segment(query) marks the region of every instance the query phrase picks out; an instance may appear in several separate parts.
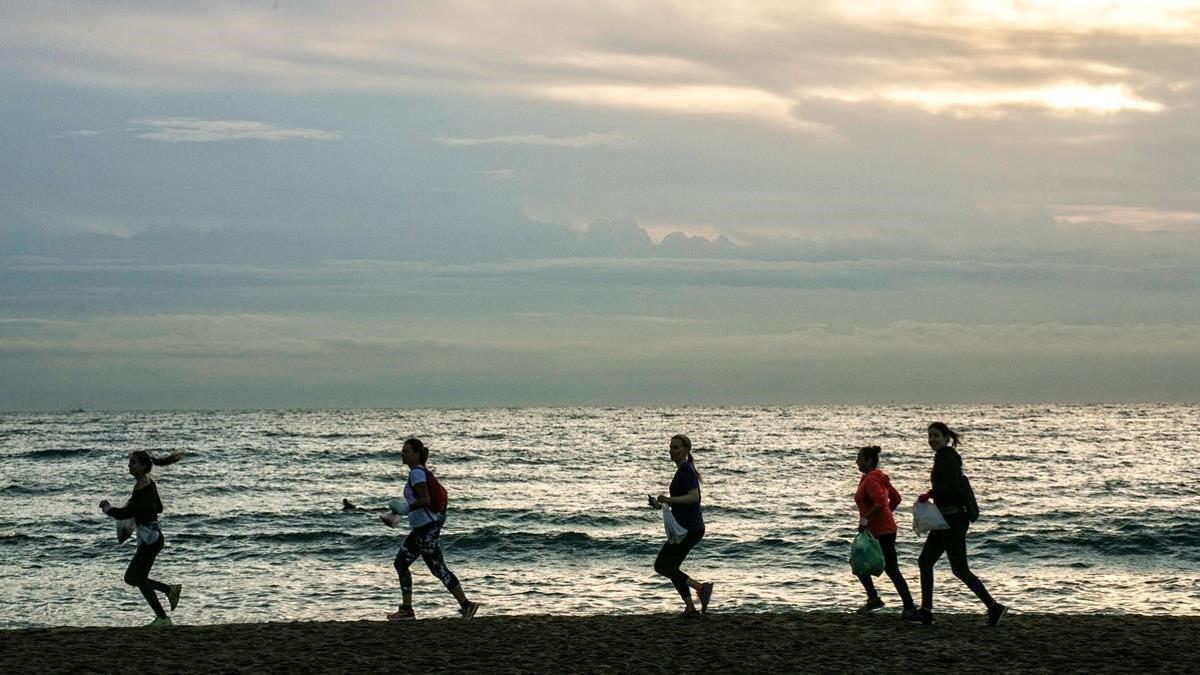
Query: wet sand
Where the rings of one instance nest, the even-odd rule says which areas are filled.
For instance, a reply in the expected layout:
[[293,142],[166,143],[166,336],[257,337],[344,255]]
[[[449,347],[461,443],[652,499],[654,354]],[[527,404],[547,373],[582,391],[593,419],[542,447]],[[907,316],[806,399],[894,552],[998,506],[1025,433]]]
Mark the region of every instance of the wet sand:
[[61,628],[0,631],[0,672],[297,672],[463,672],[690,671],[751,673],[768,671],[843,672],[981,672],[1200,672],[1200,616],[1166,617],[1010,614],[999,627],[989,629],[981,615],[940,615],[934,627],[907,625],[892,613],[866,617],[849,614],[809,613],[777,614],[713,614],[695,620],[663,615],[570,617],[528,616],[478,617],[469,623],[452,619],[400,623],[374,622],[318,622],[176,626],[162,631],[142,628]]

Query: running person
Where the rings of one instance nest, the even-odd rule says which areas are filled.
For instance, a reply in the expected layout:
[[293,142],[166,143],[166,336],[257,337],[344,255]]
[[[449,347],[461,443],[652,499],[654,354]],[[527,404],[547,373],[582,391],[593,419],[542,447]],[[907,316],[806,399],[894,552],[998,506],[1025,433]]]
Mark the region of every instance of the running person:
[[135,479],[135,485],[129,500],[124,507],[113,507],[106,499],[100,502],[99,507],[105,514],[118,520],[134,519],[137,526],[137,549],[124,575],[124,582],[139,589],[156,616],[148,627],[166,627],[172,624],[157,597],[156,591],[167,596],[171,610],[175,609],[178,603],[182,584],[166,584],[149,578],[149,573],[157,555],[164,546],[164,539],[158,521],[158,514],[164,510],[155,484],[149,475],[153,467],[172,464],[182,459],[182,453],[176,452],[164,458],[152,457],[147,451],[139,450],[131,453],[128,464],[128,471]]
[[[392,500],[392,512],[407,516],[411,530],[395,558],[394,565],[399,577],[403,601],[397,612],[388,615],[388,620],[399,621],[416,619],[412,604],[412,577],[409,567],[418,557],[422,558],[434,576],[438,578],[458,601],[463,619],[472,619],[480,605],[469,600],[456,576],[447,568],[439,543],[439,536],[446,517],[443,503],[441,512],[434,512],[430,489],[431,472],[426,467],[429,451],[418,438],[410,438],[404,442],[401,452],[402,461],[409,467],[409,476],[403,492],[404,500]],[[380,517],[389,525],[394,527],[394,521],[385,515]]]
[[922,596],[921,608],[909,619],[929,625],[933,623],[932,602],[934,581],[933,568],[943,553],[947,555],[954,575],[966,584],[987,607],[987,621],[989,626],[996,626],[1007,612],[1007,608],[993,599],[982,582],[970,571],[967,559],[966,536],[971,518],[969,506],[974,503],[974,497],[969,488],[962,470],[962,458],[956,449],[960,441],[959,435],[942,422],[933,422],[928,427],[928,443],[935,453],[931,476],[932,489],[918,498],[921,503],[932,499],[949,525],[949,529],[929,532],[919,559]]
[[[689,532],[680,543],[665,542],[657,557],[654,566],[656,573],[670,579],[685,603],[684,616],[694,616],[707,611],[713,589],[713,583],[702,583],[690,577],[680,570],[683,561],[691,550],[704,536],[705,528],[701,510],[700,476],[691,453],[691,441],[687,436],[680,434],[671,437],[668,454],[678,467],[669,486],[669,495],[661,494],[655,500],[657,504],[668,504],[676,521]],[[688,588],[694,589],[701,604],[701,609],[697,612]]]
[[[858,525],[859,531],[868,530],[879,542],[885,561],[885,569],[903,603],[902,617],[907,618],[917,612],[907,584],[899,568],[896,548],[897,526],[892,513],[902,500],[900,494],[890,482],[889,477],[878,468],[881,449],[877,445],[860,448],[856,460],[857,466],[862,474],[854,498],[860,517]],[[867,593],[867,602],[860,608],[859,613],[868,613],[883,607],[884,603],[879,596],[870,573],[857,576]]]

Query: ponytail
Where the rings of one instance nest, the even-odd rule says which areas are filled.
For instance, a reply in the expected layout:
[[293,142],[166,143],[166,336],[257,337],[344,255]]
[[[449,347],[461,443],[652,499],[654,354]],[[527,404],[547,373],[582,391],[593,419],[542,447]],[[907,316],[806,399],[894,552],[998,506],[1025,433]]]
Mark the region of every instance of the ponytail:
[[678,441],[687,452],[686,462],[689,464],[696,475],[698,481],[702,483],[702,477],[697,467],[691,451],[692,447],[692,444],[689,438],[683,434],[676,434],[670,439],[673,441]]
[[404,441],[403,445],[406,445],[411,447],[418,452],[419,458],[419,465],[424,466],[428,460],[429,450],[419,438],[412,437]]
[[133,456],[137,457],[140,464],[146,468],[148,474],[154,466],[165,466],[173,464],[183,459],[184,453],[180,451],[176,451],[164,457],[152,456],[148,451],[142,450],[137,450],[132,453]]
[[860,449],[860,451],[874,469],[878,467],[880,459],[881,448],[878,446],[865,446]]
[[928,429],[935,429],[951,440],[951,447],[957,449],[960,443],[960,435],[948,427],[945,423],[938,421],[930,424]]

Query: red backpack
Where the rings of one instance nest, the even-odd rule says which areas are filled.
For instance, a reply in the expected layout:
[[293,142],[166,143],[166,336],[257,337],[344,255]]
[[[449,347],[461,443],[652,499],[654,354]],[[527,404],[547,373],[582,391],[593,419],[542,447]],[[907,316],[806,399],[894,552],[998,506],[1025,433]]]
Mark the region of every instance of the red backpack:
[[426,475],[426,482],[429,495],[430,504],[425,508],[437,517],[446,512],[448,503],[448,495],[445,488],[428,467],[422,465],[418,468],[422,468]]

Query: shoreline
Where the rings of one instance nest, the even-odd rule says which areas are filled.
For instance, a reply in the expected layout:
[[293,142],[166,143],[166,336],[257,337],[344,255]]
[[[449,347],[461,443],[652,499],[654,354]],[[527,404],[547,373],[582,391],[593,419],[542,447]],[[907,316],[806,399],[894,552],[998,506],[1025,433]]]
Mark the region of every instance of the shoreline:
[[1046,672],[1079,671],[1190,671],[1200,659],[1200,616],[1011,614],[996,628],[988,628],[981,614],[944,614],[931,626],[909,625],[893,614],[861,616],[855,614],[798,612],[761,614],[713,613],[695,620],[667,614],[566,617],[544,615],[479,617],[473,620],[437,619],[398,623],[378,621],[179,625],[167,629],[123,628],[37,628],[0,631],[0,669],[5,672],[130,671],[292,671],[382,672],[416,668],[430,673],[482,669],[504,672],[735,670],[833,672],[877,670]]

